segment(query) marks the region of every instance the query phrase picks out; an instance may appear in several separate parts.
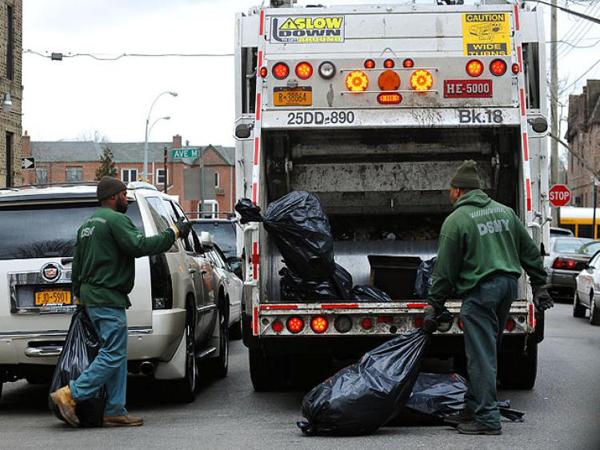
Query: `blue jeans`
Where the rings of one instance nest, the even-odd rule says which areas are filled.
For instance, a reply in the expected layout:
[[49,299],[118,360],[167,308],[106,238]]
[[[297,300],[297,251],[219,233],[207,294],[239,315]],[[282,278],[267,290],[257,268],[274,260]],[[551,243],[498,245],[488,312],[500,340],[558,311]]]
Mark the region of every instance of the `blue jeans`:
[[71,395],[76,402],[94,398],[100,389],[105,386],[107,398],[104,416],[113,416],[128,415],[125,408],[126,398],[127,368],[127,342],[128,338],[126,313],[124,308],[102,307],[86,307],[87,312],[100,337],[101,347],[95,359],[85,371],[74,381],[70,382]]
[[488,427],[497,429],[501,427],[499,410],[497,404],[496,380],[497,374],[497,347],[507,320],[511,304],[517,296],[518,283],[516,277],[500,274],[496,274],[483,281],[467,295],[462,304],[461,314],[464,324],[464,333],[465,349],[467,360],[467,370],[469,378],[468,390],[465,396],[466,410],[473,413],[477,422]]

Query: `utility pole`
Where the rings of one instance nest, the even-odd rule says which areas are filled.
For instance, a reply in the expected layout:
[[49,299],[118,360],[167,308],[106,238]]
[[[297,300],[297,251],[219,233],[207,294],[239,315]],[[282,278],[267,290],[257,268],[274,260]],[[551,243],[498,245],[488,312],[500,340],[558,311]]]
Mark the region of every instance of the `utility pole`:
[[164,146],[163,153],[163,164],[164,178],[163,189],[166,194],[167,192],[168,187],[167,180],[167,146]]
[[[557,0],[552,0],[551,17],[551,70],[550,79],[551,101],[551,132],[554,136],[558,136],[558,84],[557,53]],[[551,154],[550,163],[551,167],[550,180],[551,185],[558,183],[558,142],[555,140],[551,140]]]

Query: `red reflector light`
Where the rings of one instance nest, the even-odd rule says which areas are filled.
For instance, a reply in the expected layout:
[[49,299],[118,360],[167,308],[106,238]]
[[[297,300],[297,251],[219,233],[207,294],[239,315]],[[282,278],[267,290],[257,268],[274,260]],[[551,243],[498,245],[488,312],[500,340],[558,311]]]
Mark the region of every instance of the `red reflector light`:
[[424,317],[416,317],[414,320],[414,326],[417,328],[421,328],[423,325],[424,321]]
[[384,62],[384,67],[389,69],[394,67],[395,65],[394,61],[391,59],[386,59]]
[[403,61],[403,67],[406,68],[413,68],[414,66],[414,62],[412,59],[408,58]]
[[268,72],[267,68],[263,66],[263,67],[260,68],[260,75],[262,78],[266,78],[268,74]]
[[505,328],[506,330],[510,332],[514,330],[516,325],[515,321],[514,320],[509,318],[506,323]]
[[494,59],[490,64],[490,71],[493,75],[498,76],[504,75],[505,74],[507,69],[507,65],[506,62],[501,59]]
[[402,96],[398,93],[380,93],[382,94],[378,94],[377,99],[378,103],[385,105],[387,105],[400,104],[402,100]]
[[378,85],[381,91],[394,91],[399,88],[401,83],[399,75],[395,72],[391,70],[386,70],[379,75],[378,80]]
[[314,332],[319,334],[323,333],[327,330],[328,326],[328,320],[323,316],[317,316],[312,318],[311,323],[311,328]]
[[459,319],[458,324],[458,326],[460,330],[464,330],[464,321],[461,319]]
[[302,62],[296,65],[295,72],[298,77],[303,80],[309,79],[312,75],[313,73],[313,69],[311,64],[307,62]]
[[371,69],[375,68],[375,61],[371,59],[366,59],[364,63],[364,67],[367,69]]
[[296,334],[303,330],[304,326],[304,322],[302,318],[295,316],[291,317],[287,320],[287,329],[292,333]]
[[283,323],[279,320],[275,320],[271,325],[272,329],[277,333],[279,333],[283,331],[284,327]]
[[531,303],[529,305],[529,315],[528,320],[530,328],[534,329],[536,327],[535,310],[534,305],[535,304]]
[[575,270],[577,265],[578,261],[570,258],[565,258],[559,257],[555,259],[553,264],[553,268],[558,269]]
[[467,74],[473,77],[477,77],[481,75],[483,73],[484,67],[481,61],[475,59],[469,61],[466,66],[466,70]]
[[515,63],[513,63],[511,69],[513,74],[518,74],[520,70],[519,64]]
[[367,317],[368,318],[363,318],[360,323],[362,328],[366,330],[369,330],[373,328],[373,323],[372,319]]
[[275,64],[272,70],[274,77],[280,80],[287,78],[289,74],[289,67],[284,63],[278,63],[276,64]]

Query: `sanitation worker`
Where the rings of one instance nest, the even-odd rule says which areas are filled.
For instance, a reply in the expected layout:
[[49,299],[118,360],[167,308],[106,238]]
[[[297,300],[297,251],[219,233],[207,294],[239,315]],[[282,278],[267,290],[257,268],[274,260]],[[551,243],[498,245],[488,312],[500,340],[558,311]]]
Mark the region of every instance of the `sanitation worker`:
[[493,200],[480,189],[481,184],[476,161],[470,160],[461,164],[450,182],[450,201],[454,208],[443,224],[440,232],[438,254],[432,277],[425,317],[426,325],[435,321],[435,317],[445,310],[444,303],[447,298],[462,298],[461,316],[464,324],[464,335],[467,370],[469,380],[464,409],[459,415],[449,418],[448,422],[456,425],[459,433],[495,435],[501,434],[500,416],[497,401],[496,383],[498,338],[505,326],[511,304],[517,298],[518,280],[524,268],[533,288],[535,304],[542,310],[554,306],[545,286],[547,280],[540,251],[513,210]]
[[143,424],[143,420],[128,413],[125,407],[127,372],[127,328],[126,309],[131,305],[128,298],[134,284],[134,258],[166,252],[178,238],[186,238],[192,226],[182,218],[170,228],[155,236],[145,237],[143,232],[136,227],[125,213],[128,207],[125,184],[113,177],[103,177],[97,185],[97,196],[101,206],[78,230],[72,270],[73,295],[80,299],[97,331],[101,342],[101,347],[96,357],[87,369],[74,381],[52,393],[51,399],[59,409],[64,419],[73,427],[79,426],[79,420],[75,413],[75,403],[94,397],[101,388],[105,387],[107,397],[103,421],[103,426],[139,426]]

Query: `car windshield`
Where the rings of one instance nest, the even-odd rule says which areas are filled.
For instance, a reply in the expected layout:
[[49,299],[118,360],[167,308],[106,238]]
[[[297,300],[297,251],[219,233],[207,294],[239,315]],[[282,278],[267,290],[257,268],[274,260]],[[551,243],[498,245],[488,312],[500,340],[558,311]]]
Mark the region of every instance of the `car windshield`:
[[213,237],[214,241],[227,256],[235,256],[236,250],[236,241],[235,224],[231,222],[224,222],[194,222],[193,227],[198,235],[203,231],[209,232]]
[[[31,205],[24,204],[5,206],[0,205],[0,260],[51,257],[66,257],[73,256],[73,249],[76,239],[77,231],[84,221],[98,209],[98,202],[93,202],[39,204]],[[137,204],[134,202],[129,204],[127,214],[137,227],[142,227],[142,221]]]
[[565,238],[563,239],[556,239],[554,247],[554,251],[558,253],[579,253],[580,248],[585,244],[592,241],[589,239],[583,239]]
[[584,245],[580,248],[578,252],[584,254],[589,255],[593,255],[598,251],[600,250],[600,241],[598,242],[592,242]]

